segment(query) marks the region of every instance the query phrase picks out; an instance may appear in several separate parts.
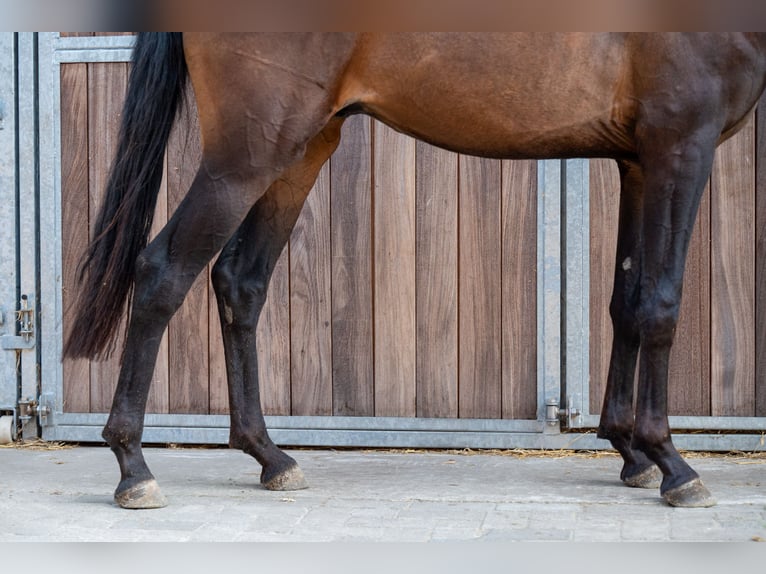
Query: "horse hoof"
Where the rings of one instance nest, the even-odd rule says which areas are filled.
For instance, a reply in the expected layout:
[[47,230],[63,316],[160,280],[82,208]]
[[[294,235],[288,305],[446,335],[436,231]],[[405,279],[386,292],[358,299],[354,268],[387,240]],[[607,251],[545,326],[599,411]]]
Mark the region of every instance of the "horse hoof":
[[626,477],[623,480],[624,484],[631,487],[638,488],[655,489],[660,487],[663,476],[661,470],[655,465],[653,465],[632,476]]
[[709,490],[703,484],[699,478],[696,478],[676,488],[669,490],[663,494],[663,499],[670,505],[676,507],[694,508],[709,507],[716,505],[717,501],[712,496]]
[[126,509],[148,509],[161,508],[167,506],[167,501],[160,489],[156,480],[150,479],[139,483],[121,492],[115,492],[114,499],[119,506]]
[[264,474],[261,477],[261,483],[265,489],[276,491],[282,491],[299,490],[308,488],[308,484],[302,471],[296,463],[283,471],[273,476],[269,477]]

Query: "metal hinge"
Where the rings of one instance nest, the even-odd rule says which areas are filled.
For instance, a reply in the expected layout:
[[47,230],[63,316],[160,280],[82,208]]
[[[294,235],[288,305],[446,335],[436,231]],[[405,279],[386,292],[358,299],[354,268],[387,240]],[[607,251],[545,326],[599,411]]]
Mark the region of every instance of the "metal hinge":
[[0,337],[0,342],[3,350],[26,350],[34,348],[35,344],[34,332],[35,318],[35,312],[33,303],[31,303],[28,295],[22,295],[18,310],[16,312],[16,322],[18,326],[18,335],[4,335]]
[[579,409],[571,406],[574,402],[572,396],[568,396],[566,405],[563,408],[559,406],[559,398],[548,398],[546,401],[546,425],[550,427],[559,427],[562,422],[568,427],[573,427],[574,419],[580,417],[581,413]]

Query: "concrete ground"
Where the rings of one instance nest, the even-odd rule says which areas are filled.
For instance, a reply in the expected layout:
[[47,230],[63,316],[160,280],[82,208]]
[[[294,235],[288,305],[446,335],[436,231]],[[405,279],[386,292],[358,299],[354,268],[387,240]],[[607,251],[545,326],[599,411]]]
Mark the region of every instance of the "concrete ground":
[[289,451],[306,473],[311,488],[294,492],[270,492],[258,485],[260,466],[241,452],[224,449],[145,449],[146,459],[169,501],[168,508],[128,512],[112,503],[112,492],[118,481],[118,468],[112,453],[106,447],[76,447],[59,449],[0,448],[0,541],[469,541],[766,541],[766,458],[710,456],[690,460],[718,500],[718,506],[707,509],[674,509],[663,504],[657,491],[625,488],[618,479],[621,463],[617,456],[522,456],[420,452],[303,450]]

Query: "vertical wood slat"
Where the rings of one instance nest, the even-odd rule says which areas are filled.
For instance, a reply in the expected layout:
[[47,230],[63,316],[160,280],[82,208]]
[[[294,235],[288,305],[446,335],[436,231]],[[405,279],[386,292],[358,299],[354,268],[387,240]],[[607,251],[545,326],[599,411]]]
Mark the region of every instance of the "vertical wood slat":
[[[88,215],[88,72],[86,64],[67,64],[61,66],[61,146],[62,246],[63,289],[62,296],[64,330],[73,320],[74,304],[78,290],[77,271],[79,260],[87,245],[90,225]],[[90,412],[89,360],[83,359],[66,359],[63,363],[64,391],[64,411],[69,412]]]
[[[207,274],[203,272],[194,282],[183,303],[170,321],[167,331],[169,343],[169,407],[171,412],[196,414],[207,413],[209,406],[208,379],[209,359],[208,336],[208,285]],[[171,133],[167,153],[167,188],[168,213],[172,214],[184,198],[195,174],[190,165],[196,166],[195,150],[189,148],[190,140],[187,136],[187,130],[177,123]]]
[[756,200],[756,285],[755,289],[756,305],[755,332],[756,356],[755,374],[756,378],[755,416],[766,416],[766,93],[761,98],[756,114],[756,125],[755,172]]
[[382,124],[376,124],[374,132],[374,255],[374,322],[375,342],[374,351],[375,415],[414,417],[416,413],[416,387],[415,252],[415,140],[400,134]]
[[501,241],[502,257],[501,277],[502,285],[502,417],[509,419],[535,419],[537,412],[537,310],[536,306],[537,294],[536,264],[537,258],[537,186],[536,163],[532,161],[502,161],[502,237]]
[[608,308],[612,292],[618,221],[620,180],[617,168],[612,160],[596,159],[590,161],[590,268],[590,337],[589,352],[590,360],[589,409],[591,413],[600,413],[605,389],[611,351],[612,335],[612,326]]
[[674,341],[670,356],[668,383],[668,410],[671,415],[690,415],[705,416],[710,414],[710,219],[710,190],[708,185],[703,196],[692,235],[684,275],[684,287],[679,318]]
[[310,192],[290,240],[290,310],[291,362],[291,414],[296,415],[332,415],[332,342],[331,325],[332,315],[330,229],[330,167],[329,162],[322,167],[314,187]]
[[[167,413],[169,408],[169,363],[168,359],[169,349],[168,333],[167,329],[162,337],[153,375],[146,409],[146,413]],[[167,174],[167,155],[165,155],[163,176],[149,238],[150,242],[157,235],[167,221],[168,215]]]
[[[89,123],[88,130],[90,157],[89,174],[90,220],[94,221],[102,203],[104,190],[109,171],[109,166],[115,153],[123,103],[127,84],[127,64],[117,63],[96,63],[89,65],[88,97]],[[110,358],[104,361],[91,363],[91,410],[95,412],[107,412],[110,407],[119,372],[120,349],[123,347],[124,319],[118,328],[120,334],[115,345],[115,351]]]
[[498,246],[501,240],[500,195],[501,169],[498,161],[460,155],[460,173],[459,280],[459,417],[464,418],[501,418],[501,383],[502,373],[500,307],[502,286],[500,279],[501,258]]
[[713,340],[712,345],[712,414],[720,416],[750,416],[754,415],[755,377],[754,367],[755,361],[755,301],[754,292],[755,276],[753,266],[755,259],[755,190],[753,153],[755,138],[754,122],[752,118],[741,131],[718,148],[712,176],[712,220],[711,227],[712,249],[712,279],[711,283]]
[[290,337],[289,332],[290,324],[289,301],[289,250],[286,245],[278,260],[272,275],[265,304],[260,317],[256,332],[256,344],[258,356],[259,382],[264,415],[289,415],[291,402],[290,375]]
[[209,404],[210,414],[229,414],[228,392],[226,366],[220,321],[218,311],[217,302],[210,278],[211,263],[208,272],[209,290],[208,327],[209,365]]
[[364,116],[355,116],[346,121],[340,146],[331,159],[332,283],[333,411],[335,415],[373,416],[374,412],[372,308],[371,233],[371,210],[370,199],[372,168],[370,154],[359,150],[369,150],[371,139],[371,120]]
[[416,302],[417,416],[455,418],[458,413],[458,190],[457,182],[458,155],[418,141],[416,149],[417,172],[416,209]]
[[[146,409],[146,413],[168,413],[170,406],[170,375],[169,352],[169,334],[167,328],[161,340],[155,365]],[[167,222],[169,214],[168,209],[168,154],[166,152],[163,163],[163,174],[154,214],[152,225],[149,236],[149,241],[153,240]]]

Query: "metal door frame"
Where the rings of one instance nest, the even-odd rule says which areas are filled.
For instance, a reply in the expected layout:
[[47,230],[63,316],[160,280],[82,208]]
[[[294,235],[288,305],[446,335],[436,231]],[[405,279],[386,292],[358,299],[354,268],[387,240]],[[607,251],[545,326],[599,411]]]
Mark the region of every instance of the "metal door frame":
[[[442,448],[569,448],[592,449],[611,448],[608,442],[594,437],[599,416],[589,413],[589,160],[538,161],[537,317],[538,407],[537,420],[439,419],[386,417],[266,416],[271,435],[277,444],[301,446],[358,446]],[[63,371],[60,359],[63,339],[61,284],[62,274],[60,152],[60,65],[68,62],[129,62],[134,41],[133,36],[60,37],[58,33],[39,34],[39,107],[40,112],[39,219],[40,242],[47,247],[39,252],[40,311],[41,323],[39,360],[43,391],[41,401],[52,410],[41,430],[43,439],[98,442],[107,414],[63,413]],[[150,414],[145,419],[144,443],[227,443],[229,418],[224,415]],[[694,450],[763,450],[763,434],[707,434],[679,434],[674,439],[680,448]],[[766,430],[766,418],[671,417],[671,426],[684,429]],[[562,417],[571,433],[561,432]]]
[[4,317],[0,350],[3,381],[3,410],[12,410],[20,426],[21,435],[25,438],[37,436],[37,415],[39,403],[40,327],[38,303],[41,297],[40,289],[39,212],[41,197],[41,174],[51,166],[40,154],[40,122],[50,115],[50,111],[40,112],[40,96],[38,78],[38,33],[2,33],[0,43],[3,109],[2,130],[0,137],[2,172],[2,200],[3,220],[14,222],[2,231],[3,250],[2,255],[3,271],[6,281],[3,286],[1,306]]
[[[16,336],[15,313],[18,299],[17,276],[17,213],[16,108],[17,72],[16,60],[17,54],[17,34],[2,32],[0,36],[0,271],[0,337]],[[4,414],[15,414],[18,397],[18,380],[16,366],[16,353],[2,350],[0,354],[0,410]]]

